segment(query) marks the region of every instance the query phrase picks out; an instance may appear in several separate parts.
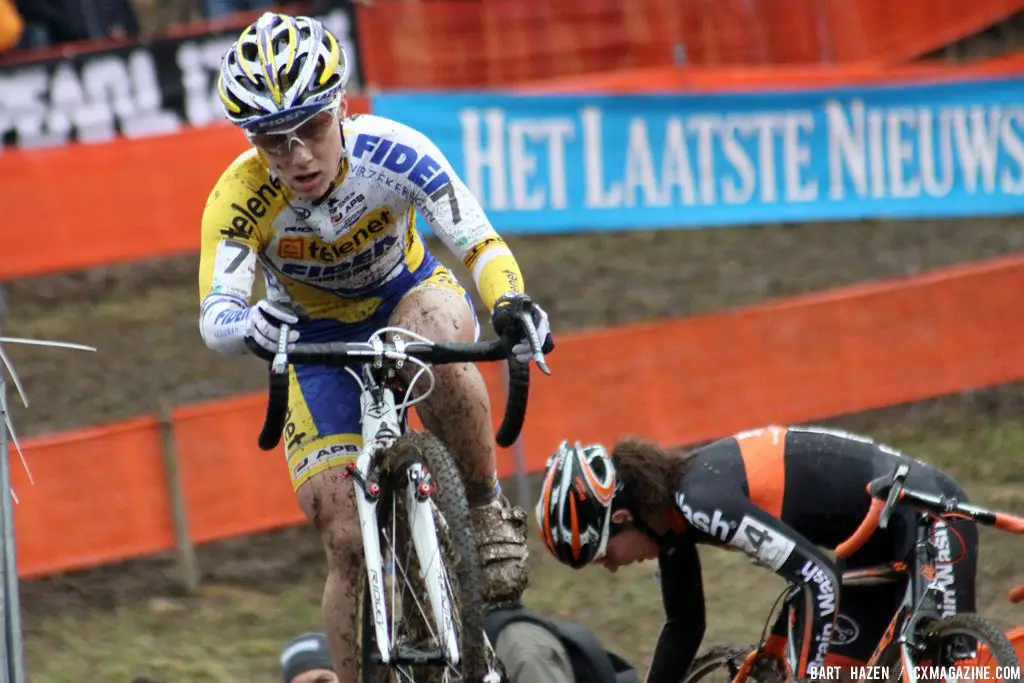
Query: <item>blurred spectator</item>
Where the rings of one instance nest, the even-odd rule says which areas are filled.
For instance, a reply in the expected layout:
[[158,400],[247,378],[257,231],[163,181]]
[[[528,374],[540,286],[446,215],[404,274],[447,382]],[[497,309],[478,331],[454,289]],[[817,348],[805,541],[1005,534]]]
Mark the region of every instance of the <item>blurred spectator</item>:
[[590,683],[640,683],[639,674],[635,668],[616,654],[607,650],[589,629],[579,624],[550,621],[526,609],[519,602],[497,606],[485,616],[485,630],[498,658],[502,662],[511,683],[572,683],[585,680]]
[[274,0],[204,0],[204,7],[206,18],[215,18],[230,15],[237,12],[266,9],[270,8],[275,4]]
[[339,683],[338,679],[334,672],[326,639],[323,633],[306,633],[295,638],[287,644],[280,657],[280,661],[284,683]]
[[8,50],[12,48],[18,43],[24,28],[24,23],[21,16],[10,0],[0,0],[0,53]]
[[38,48],[73,41],[113,37],[136,36],[139,32],[139,24],[131,0],[16,0],[17,7],[25,21],[25,29],[18,47],[24,49]]

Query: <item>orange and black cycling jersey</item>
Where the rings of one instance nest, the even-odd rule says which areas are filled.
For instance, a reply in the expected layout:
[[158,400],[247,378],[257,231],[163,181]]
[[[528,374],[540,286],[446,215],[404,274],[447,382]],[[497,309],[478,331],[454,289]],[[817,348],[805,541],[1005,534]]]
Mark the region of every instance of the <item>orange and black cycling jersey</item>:
[[[795,678],[804,678],[823,665],[836,631],[840,607],[839,574],[836,563],[820,549],[833,549],[851,536],[868,513],[870,498],[865,491],[868,481],[891,472],[897,463],[910,464],[909,486],[962,494],[954,482],[939,471],[886,446],[857,435],[814,427],[771,427],[742,433],[710,444],[692,453],[675,490],[674,533],[658,558],[666,618],[646,681],[654,683],[682,680],[703,639],[705,616],[701,571],[696,544],[707,544],[745,552],[759,565],[769,568],[794,586],[786,602],[792,610],[780,631],[792,633],[788,658]],[[876,532],[852,560],[868,557],[874,563],[897,560],[905,551],[907,533]],[[964,601],[974,601],[966,586],[961,591]],[[907,529],[913,525],[901,520],[893,527]],[[892,612],[879,622],[883,629]],[[973,592],[973,572],[967,580]]]

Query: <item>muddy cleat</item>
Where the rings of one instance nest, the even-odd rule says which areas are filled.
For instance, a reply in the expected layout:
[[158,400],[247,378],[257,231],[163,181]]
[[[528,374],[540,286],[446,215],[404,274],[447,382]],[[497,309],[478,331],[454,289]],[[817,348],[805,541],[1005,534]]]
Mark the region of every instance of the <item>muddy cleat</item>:
[[503,495],[498,500],[470,509],[470,517],[474,530],[483,576],[482,592],[485,603],[493,604],[518,601],[529,580],[528,551],[526,544],[527,512],[521,508],[512,505]]

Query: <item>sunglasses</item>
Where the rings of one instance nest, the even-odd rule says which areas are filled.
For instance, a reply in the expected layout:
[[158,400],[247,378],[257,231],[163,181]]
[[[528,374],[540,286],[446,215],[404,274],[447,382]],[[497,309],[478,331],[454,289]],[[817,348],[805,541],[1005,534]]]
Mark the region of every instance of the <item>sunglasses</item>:
[[250,142],[271,156],[284,156],[288,154],[293,140],[298,140],[301,144],[308,145],[316,144],[326,139],[333,127],[337,125],[336,109],[332,108],[320,112],[294,128],[279,132],[249,134]]

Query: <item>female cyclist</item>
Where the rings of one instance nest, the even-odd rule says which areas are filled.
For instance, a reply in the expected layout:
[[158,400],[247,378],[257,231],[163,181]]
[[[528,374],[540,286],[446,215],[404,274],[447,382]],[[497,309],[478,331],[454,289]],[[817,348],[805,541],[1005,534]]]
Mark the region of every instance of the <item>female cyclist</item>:
[[[900,583],[838,588],[839,569],[822,548],[831,550],[850,537],[867,514],[871,500],[865,489],[870,480],[891,473],[899,463],[911,466],[906,485],[967,499],[957,483],[941,471],[864,437],[820,428],[771,426],[725,438],[688,453],[636,439],[622,440],[609,455],[601,445],[571,446],[565,441],[548,461],[536,516],[544,544],[558,560],[576,569],[595,562],[611,569],[657,556],[666,618],[648,674],[647,683],[677,683],[687,671],[704,637],[705,609],[697,543],[742,551],[792,584],[786,606],[775,627],[768,647],[786,660],[795,679],[812,678],[829,654],[831,663],[864,664],[893,616],[906,588]],[[972,522],[957,520],[935,524],[935,542],[949,551],[939,554],[937,573],[951,577],[943,612],[973,611],[978,532]],[[845,564],[846,569],[909,559],[914,539],[914,511],[897,508],[886,530],[879,529]],[[832,639],[839,626],[847,637]]]
[[[511,313],[523,300],[525,288],[517,262],[481,207],[436,145],[420,132],[392,120],[374,116],[347,117],[344,95],[349,62],[338,40],[317,19],[267,12],[245,29],[224,54],[216,88],[227,119],[242,130],[252,147],[228,165],[209,195],[202,217],[199,281],[201,334],[209,348],[226,355],[247,353],[247,340],[274,352],[284,323],[291,325],[288,342],[364,341],[382,326],[398,326],[439,342],[474,341],[479,330],[471,299],[456,278],[429,250],[415,225],[419,213],[440,241],[465,264],[500,336],[519,335],[513,351],[523,363],[538,356]],[[362,448],[358,384],[341,367],[301,366],[291,371],[285,457],[300,507],[321,536],[329,570],[323,598],[325,624],[338,679],[356,681],[359,648],[357,614],[362,558],[362,542],[351,484],[342,474]],[[481,375],[471,363],[436,367],[434,392],[417,408],[424,424],[446,444],[461,468],[484,573],[484,598],[492,602],[517,599],[527,581],[525,511],[511,507],[498,486],[488,393]],[[534,321],[545,351],[552,349],[546,313],[534,305]],[[252,304],[257,263],[265,279],[266,297]]]

